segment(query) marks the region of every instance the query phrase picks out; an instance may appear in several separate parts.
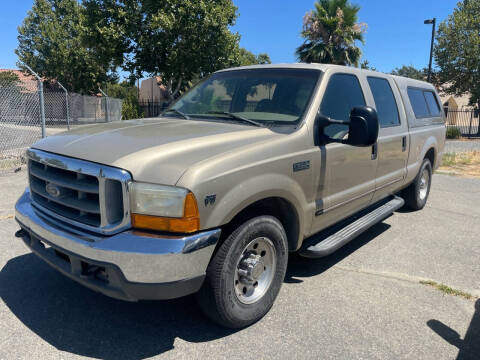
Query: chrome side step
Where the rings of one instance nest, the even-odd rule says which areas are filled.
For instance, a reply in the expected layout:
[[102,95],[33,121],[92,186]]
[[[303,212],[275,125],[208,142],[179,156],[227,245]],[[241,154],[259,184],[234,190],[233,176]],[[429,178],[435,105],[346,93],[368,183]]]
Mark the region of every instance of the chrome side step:
[[305,241],[303,248],[299,250],[299,255],[308,258],[319,258],[329,255],[343,246],[368,229],[386,218],[404,205],[404,200],[398,196],[394,196],[390,201],[384,203],[379,206],[371,207],[351,219],[349,224],[333,230],[337,230],[333,234],[322,232]]

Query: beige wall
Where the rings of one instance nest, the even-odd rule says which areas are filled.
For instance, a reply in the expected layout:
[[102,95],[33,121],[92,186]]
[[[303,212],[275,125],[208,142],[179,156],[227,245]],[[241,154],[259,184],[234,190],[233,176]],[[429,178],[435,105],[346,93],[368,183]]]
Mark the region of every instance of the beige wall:
[[142,80],[141,82],[139,94],[139,101],[144,102],[148,101],[152,101],[157,102],[166,101],[167,99],[165,95],[165,90],[164,86],[157,85],[159,80],[160,82],[160,77],[153,77],[155,78],[150,78]]

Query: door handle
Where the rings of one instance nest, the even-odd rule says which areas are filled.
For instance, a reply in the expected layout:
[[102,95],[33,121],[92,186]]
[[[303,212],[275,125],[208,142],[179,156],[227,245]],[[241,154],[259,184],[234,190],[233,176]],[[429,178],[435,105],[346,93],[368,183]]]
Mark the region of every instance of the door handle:
[[404,136],[402,138],[402,152],[406,151],[407,145],[407,138],[408,137]]
[[377,159],[378,147],[376,142],[373,146],[372,144],[371,160],[373,160]]

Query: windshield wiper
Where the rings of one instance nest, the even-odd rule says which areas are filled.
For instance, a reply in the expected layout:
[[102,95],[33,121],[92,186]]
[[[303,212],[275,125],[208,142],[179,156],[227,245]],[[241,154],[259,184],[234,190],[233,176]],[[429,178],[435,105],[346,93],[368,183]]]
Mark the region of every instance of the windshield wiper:
[[233,119],[242,121],[258,127],[264,127],[264,125],[260,123],[255,121],[241,116],[234,113],[221,111],[210,111],[207,113],[212,114],[224,115],[228,116]]
[[165,110],[163,114],[170,112],[172,112],[177,114],[183,117],[184,119],[188,120],[192,119],[189,116],[181,111],[171,108],[173,109],[169,109]]

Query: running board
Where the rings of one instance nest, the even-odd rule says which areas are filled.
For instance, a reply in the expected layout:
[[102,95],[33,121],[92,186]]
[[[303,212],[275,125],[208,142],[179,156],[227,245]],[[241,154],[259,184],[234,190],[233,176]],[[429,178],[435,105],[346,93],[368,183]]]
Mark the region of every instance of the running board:
[[404,201],[401,197],[394,196],[390,201],[386,202],[379,206],[370,209],[365,213],[348,224],[332,234],[326,236],[323,232],[307,240],[304,248],[300,249],[299,254],[301,256],[309,258],[319,258],[329,255],[343,246],[368,229],[386,218],[404,205]]

